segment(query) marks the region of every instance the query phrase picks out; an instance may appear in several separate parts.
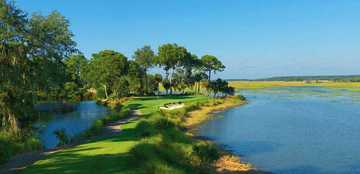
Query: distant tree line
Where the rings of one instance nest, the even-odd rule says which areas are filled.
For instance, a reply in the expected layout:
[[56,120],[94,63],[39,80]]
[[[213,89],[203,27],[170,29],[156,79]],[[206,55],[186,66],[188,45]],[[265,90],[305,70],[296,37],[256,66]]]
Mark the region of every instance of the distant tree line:
[[258,79],[256,80],[274,81],[318,81],[325,80],[339,82],[360,82],[360,75],[340,75],[328,76],[324,75],[326,76],[292,76],[274,77],[262,79]]

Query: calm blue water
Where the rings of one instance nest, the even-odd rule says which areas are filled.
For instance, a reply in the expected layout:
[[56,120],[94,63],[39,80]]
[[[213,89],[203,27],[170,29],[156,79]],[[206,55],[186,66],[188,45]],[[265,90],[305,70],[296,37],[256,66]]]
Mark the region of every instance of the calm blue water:
[[278,174],[360,174],[360,93],[356,93],[343,90],[335,90],[316,87],[291,87],[289,88],[280,88],[242,91],[241,93],[248,98],[249,104],[220,113],[212,120],[200,127],[199,134],[210,138],[237,154],[243,156],[242,159],[253,164],[258,168]]
[[47,148],[53,148],[58,144],[58,140],[54,134],[54,131],[64,128],[68,136],[72,136],[76,135],[82,132],[90,127],[94,121],[100,118],[105,116],[108,111],[105,107],[101,105],[97,105],[95,101],[85,101],[79,103],[75,111],[63,114],[55,114],[52,120],[43,124],[38,124],[37,127],[40,127],[39,134],[42,144]]

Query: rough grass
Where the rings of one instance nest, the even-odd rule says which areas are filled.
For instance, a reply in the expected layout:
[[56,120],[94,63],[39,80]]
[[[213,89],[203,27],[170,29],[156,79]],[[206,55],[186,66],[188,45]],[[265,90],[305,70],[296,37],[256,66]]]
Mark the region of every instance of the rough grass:
[[43,160],[37,162],[20,173],[27,174],[36,174],[40,173],[44,174],[77,173],[99,174],[102,173],[159,173],[211,173],[211,169],[204,172],[204,169],[200,163],[201,158],[193,154],[193,146],[199,143],[199,142],[186,135],[179,127],[174,119],[165,117],[160,113],[158,108],[166,103],[182,101],[188,105],[203,103],[213,99],[203,96],[175,96],[171,97],[143,97],[135,98],[127,102],[124,107],[130,109],[137,109],[144,114],[141,119],[122,125],[122,133],[109,138],[104,138],[93,140],[81,145],[63,150],[49,155]]

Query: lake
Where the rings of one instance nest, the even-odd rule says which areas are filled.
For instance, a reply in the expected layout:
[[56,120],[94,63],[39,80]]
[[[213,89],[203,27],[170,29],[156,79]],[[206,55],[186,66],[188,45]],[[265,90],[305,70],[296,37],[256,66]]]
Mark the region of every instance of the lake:
[[103,117],[107,114],[108,110],[105,106],[99,105],[94,101],[83,101],[76,105],[75,111],[62,114],[56,113],[50,121],[44,123],[40,123],[36,124],[36,127],[39,127],[39,136],[43,146],[47,149],[56,147],[59,142],[57,138],[53,132],[60,129],[65,129],[65,132],[71,137],[79,134],[92,126],[93,122],[98,119]]
[[287,87],[283,88],[277,88],[254,90],[247,90],[241,91],[241,94],[247,97],[249,103],[245,105],[217,114],[213,119],[199,127],[199,134],[208,137],[226,148],[241,156],[242,160],[252,163],[259,169],[272,172],[276,174],[356,174],[360,173],[360,93],[352,92],[345,90],[316,87]]

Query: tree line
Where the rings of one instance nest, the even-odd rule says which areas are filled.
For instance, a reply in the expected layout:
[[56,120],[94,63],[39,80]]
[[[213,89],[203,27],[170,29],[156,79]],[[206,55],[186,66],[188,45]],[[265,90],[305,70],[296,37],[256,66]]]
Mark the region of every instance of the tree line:
[[[124,54],[111,50],[104,50],[97,53],[93,54],[91,58],[87,59],[81,54],[71,56],[64,61],[67,67],[68,73],[72,79],[70,82],[65,83],[65,87],[69,85],[69,89],[95,89],[97,97],[104,98],[119,98],[134,95],[138,96],[159,94],[159,86],[163,87],[167,94],[171,95],[175,91],[178,93],[185,93],[186,88],[188,93],[199,94],[202,86],[217,93],[220,91],[230,95],[227,84],[224,80],[211,81],[211,74],[224,70],[225,66],[215,56],[209,55],[205,55],[199,58],[195,55],[190,53],[186,48],[175,44],[164,44],[159,46],[157,53],[152,50],[150,46],[145,46],[136,50],[131,59],[127,58]],[[160,74],[153,74],[149,73],[149,69],[156,66],[161,67],[164,71],[164,77]],[[214,83],[223,84],[222,89],[218,88],[214,88]],[[70,91],[70,94],[82,93]]]

